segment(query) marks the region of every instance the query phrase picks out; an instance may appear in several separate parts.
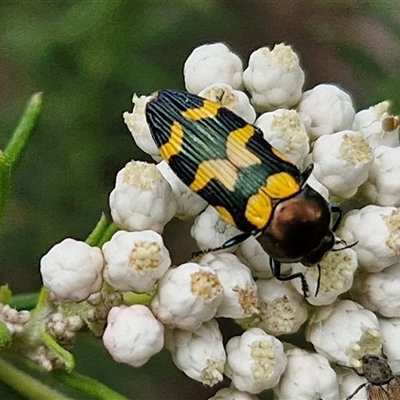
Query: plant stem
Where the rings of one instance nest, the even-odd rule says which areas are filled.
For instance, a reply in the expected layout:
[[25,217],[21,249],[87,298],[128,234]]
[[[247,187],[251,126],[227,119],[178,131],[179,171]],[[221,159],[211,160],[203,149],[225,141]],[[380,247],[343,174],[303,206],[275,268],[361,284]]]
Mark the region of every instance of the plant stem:
[[104,233],[107,229],[108,225],[108,221],[103,212],[100,219],[93,230],[87,238],[85,242],[91,246],[97,246],[100,240]]
[[40,333],[40,337],[46,347],[52,350],[57,356],[58,360],[63,362],[65,368],[69,373],[73,370],[75,366],[75,362],[74,358],[71,353],[58,344],[54,338],[49,334],[44,331]]
[[11,169],[17,165],[21,158],[30,138],[33,133],[41,113],[43,104],[42,100],[43,94],[42,92],[37,92],[30,98],[18,125],[14,131],[4,151],[4,155]]
[[101,383],[94,379],[78,373],[79,372],[74,371],[70,373],[66,373],[65,371],[56,371],[55,373],[60,380],[66,385],[73,388],[77,389],[81,392],[101,400],[129,400],[123,396]]
[[65,396],[24,372],[20,370],[8,362],[1,358],[0,359],[0,381],[4,383],[23,396],[27,399],[36,400],[71,400],[71,398]]
[[120,229],[118,226],[113,223],[111,223],[106,230],[100,239],[98,243],[98,246],[101,247],[105,242],[109,241],[114,234],[115,233]]
[[0,224],[1,224],[5,211],[6,203],[9,196],[11,171],[19,162],[27,145],[37,123],[42,110],[42,93],[38,92],[31,97],[19,122],[3,152],[0,152]]

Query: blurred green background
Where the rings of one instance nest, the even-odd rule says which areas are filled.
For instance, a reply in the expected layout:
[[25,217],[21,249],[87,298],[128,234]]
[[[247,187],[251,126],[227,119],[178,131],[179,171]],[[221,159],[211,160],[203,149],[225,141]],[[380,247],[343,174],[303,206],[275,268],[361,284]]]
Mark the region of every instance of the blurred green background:
[[[400,10],[398,1],[332,1],[180,0],[109,0],[53,1],[1,0],[0,5],[0,145],[4,146],[29,96],[36,91],[44,91],[44,111],[37,130],[25,156],[12,177],[13,187],[0,237],[0,284],[8,282],[15,293],[38,291],[40,284],[38,265],[41,256],[55,243],[66,237],[85,239],[104,210],[108,214],[108,194],[112,190],[116,172],[131,158],[149,159],[135,145],[123,122],[122,113],[132,109],[131,98],[133,93],[148,94],[159,88],[183,88],[182,66],[192,49],[205,42],[224,41],[241,56],[245,66],[251,52],[261,46],[284,42],[294,47],[306,72],[306,90],[322,82],[337,83],[353,97],[357,110],[389,98],[393,101],[392,113],[397,114],[400,109]],[[205,399],[215,392],[185,378],[171,363],[166,353],[138,371],[112,363],[99,344],[84,338],[79,346],[78,370],[98,378],[133,399]],[[166,231],[166,240],[177,262],[186,257],[180,250],[183,238],[175,235],[175,227],[182,228],[182,223],[174,222]],[[6,388],[0,386],[0,398],[13,398]],[[85,349],[89,349],[89,356],[81,356]],[[104,361],[99,363],[100,352]]]

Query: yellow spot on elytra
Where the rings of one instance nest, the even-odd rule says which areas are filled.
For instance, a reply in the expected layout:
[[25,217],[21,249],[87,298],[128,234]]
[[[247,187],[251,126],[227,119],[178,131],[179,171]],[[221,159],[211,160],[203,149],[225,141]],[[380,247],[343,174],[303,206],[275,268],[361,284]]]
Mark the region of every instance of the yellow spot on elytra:
[[171,156],[179,154],[182,148],[183,140],[184,133],[182,127],[178,122],[174,122],[171,128],[170,137],[168,141],[160,147],[160,153],[163,158],[167,161],[169,160]]
[[227,189],[234,192],[234,187],[237,177],[237,169],[229,160],[225,159],[216,159],[214,160],[210,160],[204,161],[200,163],[197,169],[195,177],[193,181],[190,185],[190,189],[196,192],[202,189],[209,183],[211,179],[215,179],[219,182]]
[[299,184],[296,181],[288,172],[281,172],[268,177],[265,185],[259,188],[258,192],[253,195],[249,198],[246,206],[245,215],[246,219],[258,229],[263,229],[267,225],[272,214],[273,208],[271,199],[283,199],[291,196],[299,192],[300,188]]
[[286,172],[282,172],[271,175],[267,178],[266,184],[262,189],[270,198],[275,199],[283,199],[291,196],[295,194],[300,191],[300,187],[298,183],[293,176]]
[[271,147],[271,150],[276,156],[284,161],[289,162],[291,162],[285,155],[275,148],[273,147]]
[[250,166],[257,164],[261,164],[261,160],[253,153],[249,150],[244,147],[247,143],[255,133],[255,128],[251,125],[247,125],[242,128],[237,129],[229,133],[227,140],[226,147],[227,158],[238,168],[242,168]]
[[271,216],[272,212],[272,204],[271,199],[261,188],[257,193],[251,196],[248,200],[245,211],[245,216],[248,221],[258,229],[263,229],[267,224]]
[[190,108],[182,112],[182,116],[193,121],[197,121],[202,119],[215,117],[217,115],[218,111],[221,107],[220,105],[216,103],[209,100],[204,100],[202,106],[198,108]]
[[231,213],[224,207],[220,206],[215,206],[216,211],[217,211],[224,220],[229,224],[236,227],[236,224],[233,218]]

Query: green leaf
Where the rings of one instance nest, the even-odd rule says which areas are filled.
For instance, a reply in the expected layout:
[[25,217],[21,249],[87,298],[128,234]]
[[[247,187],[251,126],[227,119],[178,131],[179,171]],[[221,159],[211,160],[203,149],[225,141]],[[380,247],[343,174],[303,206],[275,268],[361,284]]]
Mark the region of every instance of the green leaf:
[[9,330],[5,324],[1,320],[0,322],[0,349],[6,346],[11,343],[12,338]]
[[6,284],[0,287],[0,303],[7,304],[9,304],[11,300],[12,296],[12,293],[10,289],[9,288],[8,284]]
[[377,80],[384,79],[387,75],[385,71],[374,57],[372,56],[365,50],[355,43],[344,42],[336,44],[336,49],[337,53],[347,60],[357,72],[367,75]]
[[36,293],[25,293],[13,296],[11,299],[9,303],[11,307],[15,308],[18,310],[30,310],[34,309],[38,301],[39,297],[39,292],[34,292]]

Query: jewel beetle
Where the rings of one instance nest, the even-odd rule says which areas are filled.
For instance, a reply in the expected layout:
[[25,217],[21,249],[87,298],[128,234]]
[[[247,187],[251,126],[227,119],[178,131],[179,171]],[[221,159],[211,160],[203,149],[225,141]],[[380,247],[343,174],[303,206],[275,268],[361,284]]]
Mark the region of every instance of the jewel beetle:
[[[335,244],[333,231],[338,224],[340,217],[340,208],[330,204],[317,192],[306,183],[314,165],[308,165],[302,172],[282,154],[265,140],[260,129],[248,123],[233,112],[210,100],[180,90],[162,90],[154,94],[146,106],[146,118],[153,138],[160,151],[161,155],[181,181],[215,208],[223,219],[243,232],[224,243],[221,247],[212,250],[224,249],[236,245],[254,234],[271,259],[271,268],[275,277],[284,281],[300,277],[304,294],[309,290],[303,274],[281,275],[281,262],[300,262],[307,266],[315,266]],[[331,227],[331,212],[339,213],[336,223]]]

